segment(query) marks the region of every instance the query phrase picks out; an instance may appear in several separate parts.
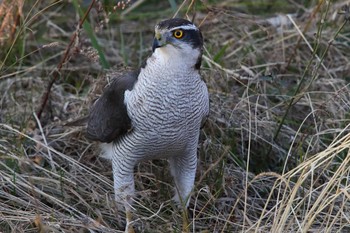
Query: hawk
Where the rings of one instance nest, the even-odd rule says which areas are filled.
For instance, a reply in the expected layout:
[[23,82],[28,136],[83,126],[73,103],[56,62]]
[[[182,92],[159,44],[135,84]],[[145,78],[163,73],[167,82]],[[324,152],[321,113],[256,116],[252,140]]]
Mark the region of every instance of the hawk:
[[112,161],[115,197],[116,201],[124,204],[127,214],[127,228],[130,221],[130,210],[131,198],[135,192],[133,172],[135,165],[142,161],[156,159],[165,159],[169,161],[171,173],[174,178],[175,186],[175,200],[182,206],[187,207],[191,191],[194,185],[197,162],[197,149],[200,130],[209,113],[209,104],[208,89],[200,74],[201,61],[203,50],[203,40],[201,32],[194,24],[187,20],[179,18],[173,18],[158,23],[155,27],[155,35],[152,48],[153,52],[144,65],[137,71],[128,72],[114,79],[109,86],[105,88],[101,96],[92,106],[87,121],[87,138],[102,142],[103,153]]

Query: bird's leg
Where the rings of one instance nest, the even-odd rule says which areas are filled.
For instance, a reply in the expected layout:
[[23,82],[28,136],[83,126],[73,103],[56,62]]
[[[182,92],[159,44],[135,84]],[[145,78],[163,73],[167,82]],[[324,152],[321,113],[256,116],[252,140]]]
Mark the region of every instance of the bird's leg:
[[186,232],[185,233],[189,232],[189,220],[188,215],[187,208],[184,208],[182,211],[182,232]]
[[130,208],[126,207],[125,210],[126,208],[126,223],[125,232],[128,233],[135,233],[135,232],[131,223],[132,219],[132,213]]
[[170,158],[169,161],[172,175],[174,178],[176,189],[175,197],[173,198],[177,201],[180,206],[182,210],[183,229],[184,233],[189,231],[189,224],[187,211],[187,207],[189,203],[190,198],[190,194],[193,188],[197,164],[196,150],[194,153],[187,154],[183,156],[175,157]]
[[[123,187],[115,189],[116,195],[116,201],[120,203],[122,202],[124,204],[125,212],[126,223],[125,230],[126,233],[135,233],[135,232],[132,225],[132,209],[131,205],[133,201],[132,202],[132,197],[134,190],[134,185],[133,183],[129,185],[126,186],[128,186],[127,188]],[[132,189],[132,194],[131,192]],[[119,194],[118,192],[119,190]]]
[[133,166],[129,164],[120,162],[122,161],[112,160],[113,170],[114,186],[115,194],[115,198],[117,203],[122,205],[125,209],[126,219],[126,223],[125,232],[130,233],[135,233],[131,223],[132,221],[132,212],[131,208],[132,202],[132,198],[134,195],[135,190],[134,185]]

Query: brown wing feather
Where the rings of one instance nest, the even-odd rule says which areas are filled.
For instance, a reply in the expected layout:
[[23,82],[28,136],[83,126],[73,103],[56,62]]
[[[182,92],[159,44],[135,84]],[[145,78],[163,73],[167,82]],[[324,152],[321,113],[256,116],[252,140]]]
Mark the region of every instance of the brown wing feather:
[[88,118],[88,122],[86,134],[87,138],[97,141],[109,143],[126,133],[131,129],[131,120],[127,113],[127,108],[124,102],[124,94],[126,90],[131,90],[137,80],[138,72],[129,72],[119,77],[114,79],[108,87],[106,87],[103,93],[100,98],[96,101],[92,107]]

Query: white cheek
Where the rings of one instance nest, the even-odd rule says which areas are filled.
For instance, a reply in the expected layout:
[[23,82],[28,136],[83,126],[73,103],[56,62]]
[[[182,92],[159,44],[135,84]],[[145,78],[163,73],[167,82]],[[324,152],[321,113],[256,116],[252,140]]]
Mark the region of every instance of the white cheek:
[[198,58],[200,55],[200,53],[198,49],[194,49],[190,46],[186,44],[181,44],[181,48],[175,47],[174,46],[169,44],[170,45],[156,49],[154,53],[155,59],[164,64],[169,64],[170,62],[172,66],[192,66],[196,63]]
[[163,48],[159,48],[155,50],[154,55],[157,60],[158,61],[164,63],[162,62],[167,62],[169,59],[170,61],[171,53],[169,53],[169,50],[172,48],[161,47]]

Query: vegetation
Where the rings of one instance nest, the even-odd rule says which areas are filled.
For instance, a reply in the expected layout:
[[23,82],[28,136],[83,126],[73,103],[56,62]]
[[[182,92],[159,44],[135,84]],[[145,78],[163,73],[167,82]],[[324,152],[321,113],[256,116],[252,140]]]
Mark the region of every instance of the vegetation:
[[[118,232],[123,230],[124,214],[113,204],[113,185],[111,164],[99,156],[98,146],[84,138],[84,128],[64,126],[70,121],[86,114],[91,103],[98,96],[106,82],[106,67],[121,69],[125,66],[138,67],[150,53],[154,26],[158,21],[176,15],[192,19],[201,29],[206,42],[202,68],[202,74],[210,90],[211,114],[202,132],[199,148],[199,161],[196,183],[189,209],[192,232],[350,232],[350,116],[350,60],[349,1],[260,0],[256,1],[229,0],[215,1],[147,1],[139,0],[122,2],[108,1],[43,1],[3,0],[0,5],[0,232]],[[166,160],[141,163],[135,170],[137,195],[135,199],[134,222],[135,229],[140,232],[181,232],[181,215],[171,199],[173,195],[173,185]]]

